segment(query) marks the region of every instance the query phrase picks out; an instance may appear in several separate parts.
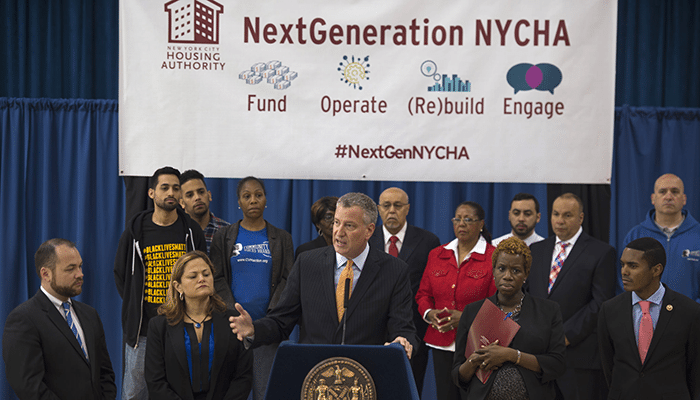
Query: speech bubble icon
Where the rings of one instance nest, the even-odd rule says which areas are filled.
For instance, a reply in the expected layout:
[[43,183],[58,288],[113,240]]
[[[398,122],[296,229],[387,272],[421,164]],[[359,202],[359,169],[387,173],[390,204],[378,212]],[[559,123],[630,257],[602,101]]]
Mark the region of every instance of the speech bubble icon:
[[543,74],[540,68],[536,66],[531,66],[528,70],[525,75],[525,79],[529,87],[534,89],[538,87],[541,83],[543,79]]
[[547,63],[542,63],[535,66],[541,70],[542,74],[542,80],[537,87],[534,88],[537,90],[544,91],[548,91],[552,94],[554,94],[554,90],[562,81],[563,76],[561,70],[554,65]]
[[533,89],[528,83],[526,79],[526,75],[528,71],[534,65],[527,63],[522,63],[511,67],[507,74],[507,81],[509,85],[513,88],[516,94],[520,91],[528,91]]

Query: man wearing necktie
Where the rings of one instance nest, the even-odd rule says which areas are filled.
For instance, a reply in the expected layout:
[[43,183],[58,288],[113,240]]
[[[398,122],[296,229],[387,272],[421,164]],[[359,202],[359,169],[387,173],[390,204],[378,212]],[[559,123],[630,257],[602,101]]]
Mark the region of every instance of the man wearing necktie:
[[614,296],[615,280],[615,249],[608,244],[593,238],[584,232],[581,225],[584,217],[582,200],[572,193],[566,193],[555,199],[551,208],[551,224],[555,235],[530,246],[533,259],[530,275],[527,280],[527,290],[530,295],[555,301],[560,305],[567,348],[566,355],[567,370],[557,381],[557,398],[568,400],[586,400],[607,398],[607,387],[601,368],[597,342],[596,329],[598,312],[602,303]]
[[[419,287],[427,262],[430,251],[441,244],[439,238],[431,232],[407,223],[407,217],[410,207],[408,194],[398,187],[390,187],[383,191],[379,197],[378,210],[382,220],[382,225],[376,228],[369,241],[370,247],[377,248],[406,262],[408,267],[412,293],[414,299]],[[419,393],[422,393],[423,382],[429,355],[428,348],[421,339],[425,336],[428,324],[423,320],[415,300],[412,302],[413,314],[413,320],[419,340],[411,361],[415,381]]]
[[[236,308],[242,315],[230,318],[232,331],[237,334],[240,340],[245,340],[255,346],[279,342],[287,338],[296,324],[300,325],[299,342],[313,344],[341,344],[343,337],[343,319],[345,319],[345,344],[383,345],[388,341],[401,344],[410,358],[417,341],[411,315],[412,296],[406,263],[368,245],[368,241],[374,230],[377,217],[377,205],[366,195],[359,193],[349,193],[339,198],[334,220],[333,247],[325,247],[301,253],[295,263],[277,305],[264,317],[253,322],[247,312],[237,303]],[[349,294],[345,295],[346,280]],[[348,298],[347,309],[344,303],[344,298]]]
[[7,380],[19,398],[102,399],[114,399],[116,395],[115,377],[106,345],[103,327],[95,308],[71,299],[81,293],[83,284],[82,259],[74,243],[64,239],[55,238],[44,242],[35,253],[36,271],[41,280],[41,288],[33,297],[13,310],[6,320],[3,337],[3,356]]
[[700,398],[700,304],[660,283],[666,263],[666,255],[663,245],[653,238],[645,237],[631,241],[621,253],[621,276],[625,292],[604,303],[599,314],[598,325],[600,347],[603,370],[610,389],[610,398],[623,399],[671,399],[688,400]]

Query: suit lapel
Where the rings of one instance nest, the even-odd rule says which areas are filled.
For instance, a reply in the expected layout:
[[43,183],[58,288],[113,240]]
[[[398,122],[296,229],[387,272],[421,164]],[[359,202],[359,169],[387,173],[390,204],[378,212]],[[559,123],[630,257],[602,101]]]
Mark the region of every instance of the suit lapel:
[[364,265],[356,286],[352,291],[347,312],[349,318],[353,311],[357,308],[361,301],[361,300],[371,285],[379,271],[380,267],[375,257],[375,253],[370,249],[370,251]]
[[172,344],[173,348],[172,350],[174,355],[178,361],[183,372],[183,377],[187,379],[187,387],[192,391],[191,382],[191,378],[189,374],[189,367],[186,356],[187,352],[184,337],[185,334],[184,329],[184,322],[181,322],[174,326],[166,323],[166,334]]
[[[658,319],[646,357],[646,361],[650,360],[651,357],[655,348],[659,343],[664,335],[664,332],[668,325],[673,315],[673,303],[675,299],[672,293],[669,292],[668,287],[666,287],[666,292],[663,298],[661,307]],[[671,306],[671,311],[668,310],[667,306]]]
[[[90,365],[84,354],[82,349],[67,322],[53,304],[44,293],[39,290],[38,298],[42,307],[42,310],[47,313],[48,318],[68,341],[74,349],[87,364]],[[83,326],[84,336],[88,337],[84,327]]]
[[214,336],[214,343],[210,343],[210,346],[214,344],[214,357],[210,374],[211,379],[210,386],[210,391],[211,393],[216,386],[217,382],[217,378],[222,367],[224,359],[226,358],[228,346],[232,336],[227,319],[223,316],[215,312],[212,317]]
[[407,228],[401,250],[399,253],[399,258],[404,261],[408,262],[407,261],[413,252],[416,248],[421,239],[421,238],[412,227],[411,225],[407,225]]
[[[568,256],[567,256],[554,284],[550,293],[554,292],[559,284],[563,279],[569,270],[571,270],[576,263],[577,258],[584,253],[585,249],[589,243],[589,239],[588,235],[582,232],[572,249]],[[554,250],[554,246],[552,249],[552,255]]]
[[[551,266],[551,257],[554,250],[555,240],[555,236],[551,236],[543,241],[541,245],[537,246],[537,250],[533,256],[533,267],[530,272],[531,277],[529,277],[525,285],[527,286],[527,291],[538,297],[547,298],[550,296],[547,292],[549,273]],[[537,263],[535,263],[535,255],[536,255]]]
[[333,246],[328,246],[324,251],[322,262],[321,261],[320,275],[321,281],[320,288],[323,298],[328,306],[330,313],[335,316],[334,320],[337,321],[337,314],[335,294],[334,276],[336,264],[335,251]]
[[633,358],[636,360],[635,368],[638,370],[642,370],[642,365],[639,353],[634,330],[633,308],[631,292],[625,292],[622,296],[622,305],[619,316],[619,323],[622,324],[620,331],[623,336],[624,343],[630,343],[630,352],[637,355]]
[[[85,344],[88,354],[88,356],[97,354],[96,345],[94,340],[97,336],[95,331],[95,327],[92,322],[88,318],[82,306],[83,305],[73,300],[73,307],[82,327]],[[89,360],[85,360],[90,364]],[[81,349],[81,354],[83,354]]]

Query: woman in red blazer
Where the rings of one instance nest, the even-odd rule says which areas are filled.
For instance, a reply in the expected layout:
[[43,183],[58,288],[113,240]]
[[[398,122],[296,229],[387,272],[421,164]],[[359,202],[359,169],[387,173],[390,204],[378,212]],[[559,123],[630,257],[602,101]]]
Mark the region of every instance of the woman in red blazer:
[[491,236],[484,224],[485,210],[476,202],[463,202],[456,209],[455,216],[452,220],[456,239],[431,251],[416,297],[419,311],[430,325],[424,337],[425,342],[432,350],[438,400],[459,400],[459,388],[451,381],[451,372],[455,346],[455,333],[463,310],[466,305],[493,295],[496,291],[493,278],[491,256],[495,248],[490,244]]

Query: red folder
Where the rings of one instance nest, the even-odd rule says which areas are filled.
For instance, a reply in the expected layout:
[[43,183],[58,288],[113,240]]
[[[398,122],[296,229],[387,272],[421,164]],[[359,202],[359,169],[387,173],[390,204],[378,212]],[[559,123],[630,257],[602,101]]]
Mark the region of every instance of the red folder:
[[[489,300],[485,299],[469,330],[466,344],[465,357],[468,358],[476,349],[494,342],[498,339],[498,344],[507,347],[521,326],[510,318],[493,303]],[[481,369],[477,369],[476,374],[483,384],[487,381],[492,371],[486,371]]]

